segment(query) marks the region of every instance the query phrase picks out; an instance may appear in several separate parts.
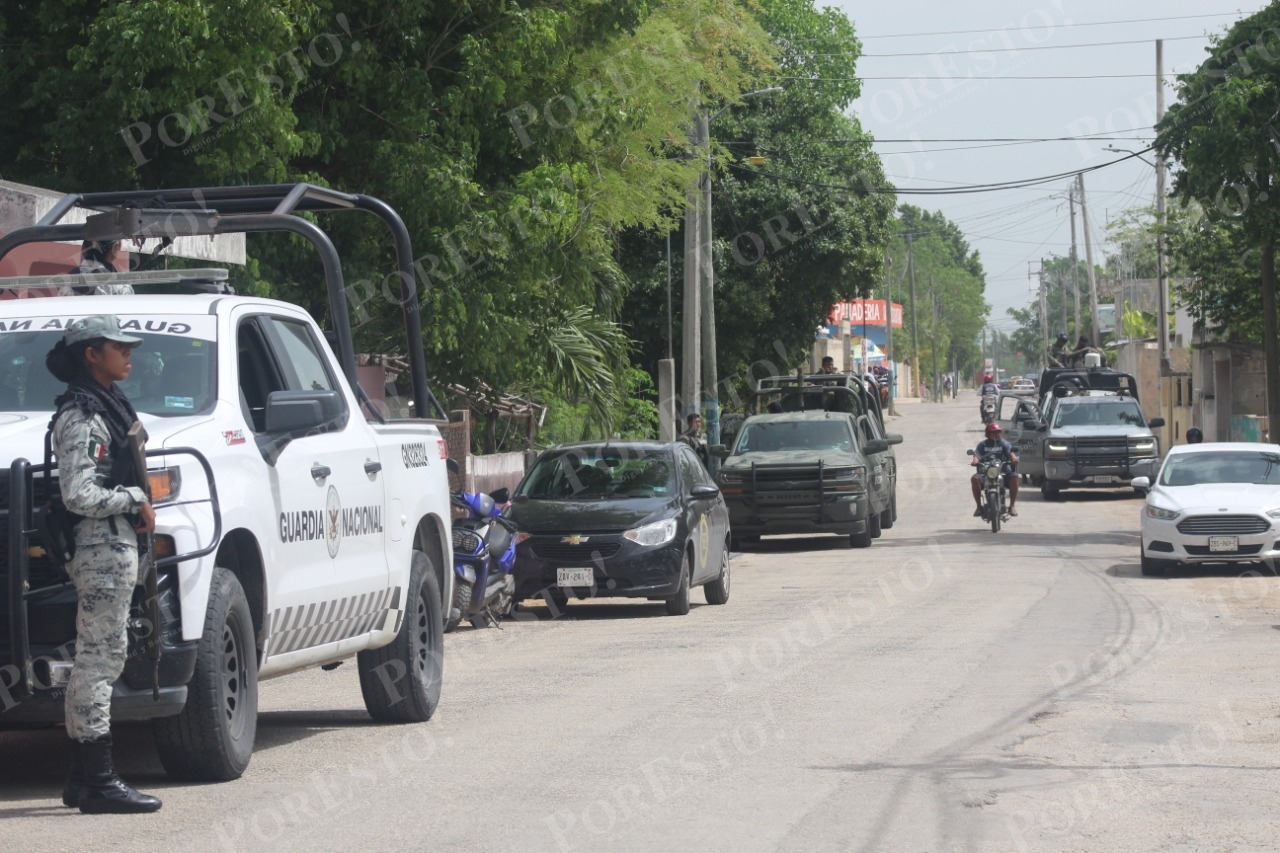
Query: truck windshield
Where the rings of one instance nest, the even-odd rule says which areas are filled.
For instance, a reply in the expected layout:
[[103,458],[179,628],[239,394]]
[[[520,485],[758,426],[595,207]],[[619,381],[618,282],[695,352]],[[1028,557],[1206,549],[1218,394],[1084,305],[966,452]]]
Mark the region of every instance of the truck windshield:
[[660,497],[676,493],[675,470],[672,458],[666,451],[630,448],[600,447],[596,448],[575,448],[542,457],[527,475],[517,490],[517,495],[535,499],[574,500],[607,497]]
[[[143,344],[132,352],[132,374],[119,385],[140,413],[169,417],[190,415],[207,411],[215,399],[214,366],[215,328],[212,316],[144,316],[120,315],[122,330],[143,340]],[[67,387],[48,372],[44,358],[61,337],[67,318],[41,318],[0,320],[0,412],[52,412],[54,399]]]
[[1261,451],[1214,451],[1172,455],[1160,473],[1159,482],[1165,486],[1190,486],[1215,483],[1280,485],[1280,453]]
[[814,420],[810,421],[767,421],[752,423],[745,426],[734,451],[736,455],[753,452],[832,450],[852,452],[854,448],[853,439],[847,423],[843,420]]
[[1120,426],[1141,427],[1146,425],[1137,402],[1129,399],[1102,402],[1076,403],[1067,399],[1060,404],[1054,422],[1054,426]]

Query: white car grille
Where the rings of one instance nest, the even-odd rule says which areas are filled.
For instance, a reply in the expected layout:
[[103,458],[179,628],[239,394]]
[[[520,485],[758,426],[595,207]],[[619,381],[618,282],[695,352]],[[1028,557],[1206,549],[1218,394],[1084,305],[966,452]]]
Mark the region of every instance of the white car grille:
[[1254,515],[1203,515],[1186,517],[1175,526],[1180,533],[1190,535],[1256,535],[1268,531],[1272,525],[1265,519]]

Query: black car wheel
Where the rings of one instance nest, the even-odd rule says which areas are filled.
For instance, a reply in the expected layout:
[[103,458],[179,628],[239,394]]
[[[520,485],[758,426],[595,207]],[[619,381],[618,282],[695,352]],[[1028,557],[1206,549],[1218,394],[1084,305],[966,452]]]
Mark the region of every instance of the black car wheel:
[[870,532],[870,524],[868,520],[867,530],[861,533],[851,534],[849,538],[851,547],[857,549],[868,548],[872,545],[873,538]]
[[879,538],[882,534],[882,520],[881,513],[873,513],[868,516],[868,530],[869,536],[873,539]]
[[1140,559],[1141,571],[1144,576],[1151,577],[1162,577],[1166,576],[1166,562],[1148,558],[1140,544]]
[[727,603],[730,593],[730,580],[731,572],[730,567],[729,542],[725,542],[722,554],[720,572],[716,579],[704,585],[704,594],[708,604],[721,605]]
[[686,551],[681,566],[681,575],[676,593],[666,599],[666,610],[669,615],[681,616],[690,613],[690,578],[691,566],[688,553]]

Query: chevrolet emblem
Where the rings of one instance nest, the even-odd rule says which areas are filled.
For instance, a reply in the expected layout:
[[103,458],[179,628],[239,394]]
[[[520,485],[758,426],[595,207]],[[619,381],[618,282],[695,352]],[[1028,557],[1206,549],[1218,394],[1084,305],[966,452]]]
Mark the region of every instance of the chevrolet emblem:
[[561,538],[561,542],[566,544],[577,545],[585,543],[589,540],[588,536],[572,535]]

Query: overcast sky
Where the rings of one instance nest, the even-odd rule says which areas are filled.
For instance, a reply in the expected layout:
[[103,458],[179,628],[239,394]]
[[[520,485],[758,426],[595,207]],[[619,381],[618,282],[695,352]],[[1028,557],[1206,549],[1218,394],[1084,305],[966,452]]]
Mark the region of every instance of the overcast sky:
[[[900,0],[878,3],[835,0],[832,4],[849,15],[864,46],[858,67],[864,94],[854,107],[866,129],[878,140],[876,146],[894,183],[901,188],[931,188],[999,182],[1069,172],[1122,157],[1103,146],[1140,150],[1151,144],[1155,114],[1155,39],[1163,39],[1167,105],[1174,103],[1173,73],[1191,70],[1206,58],[1207,34],[1219,33],[1236,20],[1269,5],[1262,0],[1067,0],[955,2],[948,0]],[[1005,309],[1026,306],[1035,298],[1028,277],[1028,261],[1036,268],[1042,255],[1069,255],[1070,225],[1066,192],[1071,179],[1064,178],[1042,187],[954,196],[899,196],[899,201],[942,212],[962,229],[985,265],[991,324],[1007,331],[1015,326]],[[1151,166],[1132,160],[1084,176],[1097,264],[1107,222],[1131,207],[1154,204],[1155,176]],[[967,139],[1072,137],[1111,132],[1113,141],[1071,141],[1010,144],[923,141]],[[1071,75],[1090,79],[1013,79]],[[1077,219],[1080,258],[1084,258],[1083,236]],[[935,79],[885,79],[923,76]]]

